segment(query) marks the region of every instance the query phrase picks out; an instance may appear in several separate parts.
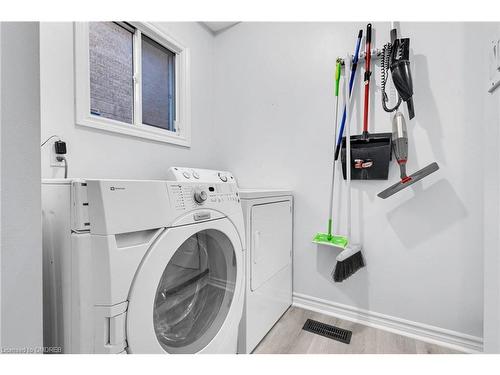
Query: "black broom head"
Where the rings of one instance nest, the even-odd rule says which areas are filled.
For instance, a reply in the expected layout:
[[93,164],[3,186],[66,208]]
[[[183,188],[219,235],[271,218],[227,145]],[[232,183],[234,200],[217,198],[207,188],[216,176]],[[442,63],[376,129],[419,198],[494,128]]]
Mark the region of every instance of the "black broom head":
[[357,251],[357,252],[345,259],[341,261],[337,261],[335,269],[333,274],[333,278],[335,282],[342,282],[348,278],[360,269],[365,266],[361,251]]

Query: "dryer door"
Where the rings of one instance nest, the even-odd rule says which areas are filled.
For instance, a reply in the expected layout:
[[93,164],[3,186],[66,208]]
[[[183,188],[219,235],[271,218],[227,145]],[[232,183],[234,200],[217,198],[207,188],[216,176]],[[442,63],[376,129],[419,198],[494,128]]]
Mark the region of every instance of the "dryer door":
[[251,273],[251,290],[255,291],[281,270],[291,264],[292,260],[292,223],[291,200],[254,205],[251,211],[251,224],[252,232],[250,257],[251,261],[250,267]]
[[198,224],[167,229],[155,242],[143,260],[135,277],[129,298],[129,306],[127,320],[128,352],[159,353],[235,352],[238,324],[241,317],[243,300],[241,295],[243,290],[242,248],[239,236],[234,226],[228,219],[224,218]]

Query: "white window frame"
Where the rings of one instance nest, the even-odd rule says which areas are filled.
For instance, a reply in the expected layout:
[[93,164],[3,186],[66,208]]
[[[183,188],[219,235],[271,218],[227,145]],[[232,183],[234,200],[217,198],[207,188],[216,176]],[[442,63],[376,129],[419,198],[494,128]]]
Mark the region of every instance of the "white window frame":
[[[90,70],[89,47],[89,22],[76,22],[74,27],[75,47],[75,106],[76,124],[82,126],[167,143],[190,147],[191,143],[191,110],[189,49],[151,23],[141,22],[130,22],[136,29],[133,46],[134,66],[133,78],[134,88],[134,118],[132,124],[102,117],[91,114],[90,109]],[[141,46],[143,34],[162,45],[176,54],[175,63],[175,94],[176,118],[174,122],[175,131],[158,128],[142,123],[142,84],[141,80],[142,72],[141,62],[142,56]]]

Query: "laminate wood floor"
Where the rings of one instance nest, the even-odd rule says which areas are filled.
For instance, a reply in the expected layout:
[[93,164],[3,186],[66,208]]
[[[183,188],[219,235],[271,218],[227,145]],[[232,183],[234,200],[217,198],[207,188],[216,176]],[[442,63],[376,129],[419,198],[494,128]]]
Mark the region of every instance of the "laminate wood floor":
[[[282,317],[256,348],[253,354],[454,354],[461,353],[455,350],[424,342],[382,330],[370,327],[292,306]],[[307,319],[312,319],[352,331],[351,341],[349,345],[302,330],[303,325]]]

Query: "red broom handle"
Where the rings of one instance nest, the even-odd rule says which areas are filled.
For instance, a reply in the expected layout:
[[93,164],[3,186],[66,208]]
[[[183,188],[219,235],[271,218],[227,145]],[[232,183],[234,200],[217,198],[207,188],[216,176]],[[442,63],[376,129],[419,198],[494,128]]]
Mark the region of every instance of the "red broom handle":
[[365,71],[364,82],[365,86],[364,99],[364,108],[363,129],[363,133],[368,134],[368,121],[369,99],[369,89],[371,72],[370,68],[371,58],[371,37],[372,25],[368,23],[367,27],[366,40],[365,45],[366,43],[365,62]]

